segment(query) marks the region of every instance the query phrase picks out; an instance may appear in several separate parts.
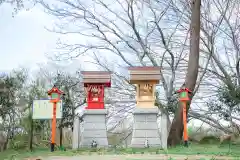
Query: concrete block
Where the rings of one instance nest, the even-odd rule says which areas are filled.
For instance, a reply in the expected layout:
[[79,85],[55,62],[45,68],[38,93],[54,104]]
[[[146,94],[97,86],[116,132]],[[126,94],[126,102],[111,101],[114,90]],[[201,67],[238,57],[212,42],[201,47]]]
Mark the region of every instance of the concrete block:
[[84,129],[81,138],[81,142],[80,146],[83,147],[90,147],[93,140],[97,141],[98,147],[108,147],[107,133],[106,126],[106,117],[107,111],[104,109],[95,110],[91,109],[93,110],[85,110],[83,117],[84,121]]
[[[161,138],[162,134],[158,132],[160,131],[159,130],[157,122],[157,115],[159,111],[157,108],[136,108],[133,113],[134,117],[133,132],[132,134],[131,147],[138,148],[144,148],[147,140],[150,147],[154,147],[163,148],[162,144],[162,140]],[[164,143],[167,140],[163,140]],[[167,130],[166,128],[163,129]]]
[[83,119],[84,119],[84,123],[104,123],[105,121],[105,117],[101,116],[104,114],[100,115],[93,114],[95,115],[90,114],[89,116],[86,112],[86,114],[84,114]]
[[[107,142],[107,138],[104,137],[104,138],[99,137],[95,139],[97,143],[99,148],[103,148],[107,147],[108,141]],[[88,148],[92,147],[91,146],[92,141],[93,139],[89,137],[85,137],[82,141],[81,143],[81,147]]]
[[136,130],[154,130],[158,129],[158,125],[157,127],[154,123],[145,123],[137,121],[134,123],[134,125]]
[[152,114],[148,113],[146,114],[140,113],[142,114],[134,114],[137,116],[134,117],[134,121],[137,122],[147,122],[145,121],[151,122],[155,122],[157,118],[157,114]]
[[160,132],[161,142],[162,148],[166,149],[167,147],[168,130],[167,129],[167,118],[166,114],[162,113],[160,119],[161,117]]
[[[149,143],[151,144],[150,147],[152,147],[152,145],[158,145],[158,148],[160,144],[161,146],[161,141],[160,143],[159,138],[148,138]],[[145,143],[145,139],[138,137],[140,138],[136,138],[132,141],[135,141],[135,144],[138,145],[143,145],[143,147]]]
[[136,108],[134,112],[135,114],[139,114],[144,113],[144,114],[149,113],[150,114],[154,114],[159,112],[159,109],[155,107],[153,108]]
[[[142,146],[145,146],[145,139],[143,138],[134,138],[133,140],[132,138],[131,147],[134,148],[145,148]],[[161,141],[160,143],[159,138],[148,138],[148,142],[150,146],[150,148],[161,148],[158,146],[161,146]]]
[[74,120],[73,126],[73,130],[72,143],[72,148],[74,149],[78,149],[80,141],[80,132],[79,134],[80,130],[80,124],[79,117],[76,116]]
[[103,129],[99,130],[85,130],[85,129],[84,127],[83,137],[86,138],[92,138],[90,137],[98,138],[102,138],[106,137],[106,130]]
[[84,129],[87,130],[99,130],[106,127],[107,126],[103,123],[95,122],[97,123],[89,123],[86,125],[85,125]]
[[159,138],[159,133],[157,128],[157,133],[156,130],[147,130],[149,129],[145,130],[137,130],[136,128],[135,133],[135,138],[143,138],[147,137],[152,138]]

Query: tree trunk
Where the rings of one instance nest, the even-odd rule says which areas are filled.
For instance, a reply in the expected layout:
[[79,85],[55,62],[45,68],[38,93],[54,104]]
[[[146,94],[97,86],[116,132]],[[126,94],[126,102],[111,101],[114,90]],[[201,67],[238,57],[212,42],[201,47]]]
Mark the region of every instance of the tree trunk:
[[[192,12],[191,17],[191,23],[190,27],[191,31],[190,38],[190,51],[188,64],[187,73],[185,80],[185,83],[186,87],[193,91],[195,87],[198,75],[199,57],[199,49],[200,29],[200,12],[201,0],[192,0],[191,8]],[[182,112],[183,114],[182,106],[183,105],[179,104],[173,120],[168,139],[168,145],[170,146],[174,146],[178,144],[180,144],[182,138],[183,130],[183,121]],[[190,107],[187,107],[187,112],[189,108]]]
[[59,134],[60,138],[59,136],[60,140],[60,146],[62,149],[63,145],[63,119],[61,119],[59,127],[60,134],[59,132],[60,136]]
[[30,123],[30,129],[28,133],[29,137],[29,147],[30,151],[33,151],[33,130],[34,126],[33,125],[33,121],[32,114],[31,105],[29,105],[29,118],[28,116]]
[[3,150],[2,148],[3,151],[7,150],[8,146],[9,140],[10,129],[9,128],[11,127],[9,127],[7,132],[6,139],[6,140],[3,144]]
[[63,144],[62,146],[63,142],[63,131],[62,127],[58,128],[60,129],[60,147],[63,147]]

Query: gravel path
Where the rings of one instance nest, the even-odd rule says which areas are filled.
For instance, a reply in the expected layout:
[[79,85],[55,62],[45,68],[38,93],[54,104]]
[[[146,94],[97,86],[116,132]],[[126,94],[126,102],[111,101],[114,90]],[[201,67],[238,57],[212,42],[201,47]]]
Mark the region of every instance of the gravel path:
[[[83,155],[67,157],[65,156],[54,156],[46,158],[41,158],[41,160],[167,160],[171,157],[175,159],[173,160],[186,160],[184,159],[191,160],[199,160],[202,158],[206,159],[204,160],[209,160],[214,157],[213,156],[195,155],[187,155],[189,156],[183,155],[160,155],[162,154],[156,155],[139,155],[133,154],[135,155]],[[223,156],[214,156],[215,160],[230,160],[234,159],[234,158]],[[32,158],[28,160],[36,160],[36,158],[32,159]]]

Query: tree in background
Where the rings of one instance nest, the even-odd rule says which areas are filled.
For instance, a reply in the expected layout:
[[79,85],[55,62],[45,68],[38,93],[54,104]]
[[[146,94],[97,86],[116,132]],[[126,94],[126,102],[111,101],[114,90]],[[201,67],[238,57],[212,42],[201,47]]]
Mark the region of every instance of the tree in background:
[[[237,129],[239,124],[238,111],[239,102],[238,101],[240,79],[239,64],[239,56],[240,52],[239,39],[240,35],[239,28],[240,23],[239,20],[240,14],[239,10],[240,4],[238,1],[226,0],[227,1],[218,0],[210,1],[204,0],[202,4],[201,34],[200,36],[201,42],[200,47],[201,53],[205,53],[210,56],[209,64],[206,70],[205,79],[202,85],[207,90],[212,91],[203,99],[205,105],[199,106],[197,113],[189,112],[192,117],[196,118],[213,127],[219,129],[227,134],[233,133],[231,128],[235,128],[234,133],[238,133]],[[203,88],[199,90],[205,94],[206,94]],[[201,64],[199,68],[204,68]],[[227,123],[230,127],[225,127]]]
[[[188,88],[193,90],[192,108],[189,109],[188,115],[211,125],[217,126],[221,128],[221,123],[208,114],[209,108],[205,108],[204,104],[198,105],[197,99],[205,100],[217,87],[218,81],[224,82],[229,88],[233,88],[231,80],[231,76],[235,76],[239,81],[239,41],[237,37],[239,37],[239,5],[238,1],[206,0],[202,0],[202,6],[199,0],[160,1],[154,0],[147,1],[123,0],[114,0],[114,2],[110,2],[102,0],[78,1],[72,1],[68,0],[60,1],[56,1],[57,5],[51,4],[43,0],[39,2],[46,8],[48,13],[61,21],[55,25],[52,31],[60,34],[77,37],[85,40],[74,43],[62,41],[56,45],[62,52],[55,58],[58,60],[64,60],[78,57],[87,54],[93,57],[96,64],[105,70],[113,71],[113,75],[122,80],[117,82],[118,91],[124,93],[134,94],[134,87],[127,83],[127,74],[118,68],[125,68],[129,66],[159,66],[162,68],[161,73],[161,83],[156,103],[160,110],[167,114],[170,130],[170,117],[173,115],[174,119],[169,138],[169,145],[179,144],[182,137],[182,131],[181,106],[176,103],[177,98],[173,96],[175,89],[180,87],[185,82]],[[108,66],[109,63],[115,66],[115,70]],[[223,61],[221,58],[224,54],[228,55]],[[107,59],[102,58],[107,54],[111,58]],[[191,40],[188,41],[190,32]],[[235,67],[236,73],[232,72]],[[199,16],[201,16],[201,24]],[[186,69],[188,73],[186,77]],[[198,72],[201,73],[198,77]]]
[[[188,63],[187,74],[185,80],[186,87],[192,91],[196,88],[195,87],[197,80],[198,76],[199,60],[199,50],[200,30],[200,20],[201,10],[200,12],[201,4],[201,0],[192,0],[191,5],[191,15],[190,36],[190,47]],[[172,146],[173,145],[174,146],[180,143],[182,139],[183,131],[183,118],[182,116],[183,112],[183,108],[181,104],[182,103],[178,104],[178,108],[175,114],[172,124],[168,139],[168,145]],[[187,111],[188,111],[190,107],[188,107]]]
[[8,3],[12,5],[13,5],[15,10],[22,9],[24,6],[24,2],[23,1],[25,0],[0,0],[0,5],[4,3]]
[[[59,48],[64,50],[56,60],[63,60],[71,58],[75,58],[81,55],[87,54],[92,55],[95,59],[97,64],[106,70],[110,69],[106,65],[101,52],[111,55],[120,60],[116,63],[119,67],[136,66],[159,66],[162,68],[161,73],[161,88],[165,92],[159,92],[159,96],[156,104],[162,112],[166,113],[168,120],[168,129],[170,129],[170,116],[175,116],[175,120],[171,130],[177,130],[178,137],[181,137],[181,125],[179,125],[182,121],[180,116],[181,108],[175,105],[176,100],[173,96],[175,88],[184,83],[184,79],[182,71],[186,69],[185,65],[187,60],[189,65],[186,81],[188,87],[193,90],[197,81],[196,87],[200,85],[199,79],[197,82],[198,71],[199,35],[199,24],[197,16],[199,1],[192,1],[193,13],[185,0],[176,2],[170,1],[159,1],[155,0],[145,1],[138,1],[132,0],[128,1],[122,0],[115,0],[113,4],[103,0],[81,1],[76,2],[68,0],[55,2],[62,5],[53,5],[43,0],[39,2],[46,8],[48,13],[58,18],[61,17],[61,22],[55,26],[53,32],[66,35],[84,36],[87,42],[71,44],[63,42],[57,44]],[[130,89],[134,88],[128,84],[126,75],[122,75],[112,70],[119,78],[127,80],[120,85]],[[191,13],[193,14],[191,29],[190,28],[192,37],[189,49],[188,37]],[[186,57],[188,54],[187,50],[190,50],[190,61]],[[179,143],[181,138],[176,138],[174,144]],[[64,24],[70,24],[72,22],[70,27]],[[180,121],[176,125],[176,120]],[[202,76],[206,73],[203,72]],[[206,59],[204,56],[202,59]],[[172,139],[174,136],[170,136]]]
[[55,82],[53,82],[54,84],[55,85],[64,92],[64,94],[62,98],[63,104],[63,116],[61,120],[59,120],[58,129],[59,127],[60,135],[60,144],[58,145],[62,146],[63,144],[63,129],[64,127],[71,128],[73,127],[73,123],[75,115],[75,110],[79,107],[81,107],[84,103],[85,105],[85,101],[78,100],[81,98],[79,97],[83,97],[83,90],[80,88],[79,87],[81,86],[80,81],[78,78],[74,78],[73,76],[63,72],[58,72],[58,74],[54,77],[53,78]]
[[19,118],[17,118],[21,116],[21,108],[18,107],[18,102],[21,96],[24,92],[23,88],[27,78],[26,70],[22,69],[24,70],[15,70],[10,73],[6,76],[2,78],[1,79],[1,83],[3,83],[5,87],[5,92],[1,92],[0,95],[0,110],[1,128],[0,128],[2,132],[5,132],[6,136],[6,140],[4,140],[3,149],[7,149],[6,148],[9,141],[14,135],[17,130],[19,122]]
[[[32,3],[34,7],[35,3],[36,5],[36,0],[0,0],[0,8],[1,6],[1,5],[6,4],[10,4],[13,8],[12,16],[14,17],[14,15],[15,15],[21,10],[25,8],[26,3]],[[30,8],[26,8],[27,10]]]
[[216,116],[218,121],[223,121],[228,122],[227,125],[216,125],[215,123],[215,127],[224,131],[224,132],[229,134],[240,135],[240,124],[239,126],[240,119],[238,116],[240,113],[240,106],[239,108],[240,102],[240,89],[239,85],[235,83],[235,87],[230,89],[227,85],[223,84],[218,88],[217,92],[216,97],[209,99],[211,100],[207,103],[208,105],[210,110],[209,114]]

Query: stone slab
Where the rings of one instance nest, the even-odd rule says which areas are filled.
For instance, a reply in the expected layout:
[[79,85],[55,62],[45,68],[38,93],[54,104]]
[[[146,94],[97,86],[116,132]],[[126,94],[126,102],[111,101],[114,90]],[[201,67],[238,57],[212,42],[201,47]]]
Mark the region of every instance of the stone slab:
[[[136,148],[144,148],[145,142],[145,138],[134,138],[133,140],[132,138],[131,144],[132,142],[131,147]],[[148,141],[150,148],[161,148],[161,143],[159,139],[160,138],[148,138]]]
[[137,114],[143,114],[141,113],[146,114],[146,113],[153,114],[158,114],[159,110],[159,109],[155,107],[153,108],[148,109],[144,108],[135,108],[134,112],[132,113]]
[[105,114],[106,115],[107,114],[107,110],[105,109],[86,109],[85,111],[84,109],[84,114],[91,115],[100,115]]
[[87,130],[84,128],[85,131],[83,133],[83,137],[88,138],[94,137],[97,138],[104,138],[106,133],[106,129],[96,130]]
[[133,124],[135,124],[135,129],[139,130],[143,129],[146,130],[154,130],[158,129],[158,126],[157,126],[153,123],[148,124],[150,123],[145,123],[137,121]]
[[72,144],[72,149],[77,149],[79,148],[80,138],[80,121],[78,116],[75,116],[73,124],[73,129]]
[[80,146],[83,147],[91,147],[91,144],[94,139],[97,143],[99,148],[100,147],[108,147],[107,133],[106,126],[106,116],[107,112],[106,109],[93,109],[91,110],[85,110],[84,114],[83,115],[84,125],[84,129],[82,133]]
[[[98,147],[101,148],[106,148],[108,143],[107,139],[104,137],[105,138],[98,137],[96,140],[98,144]],[[82,144],[85,144],[80,146],[82,147],[89,148],[91,147],[92,139],[92,138],[85,137],[82,141]]]
[[134,118],[134,122],[145,122],[146,121],[151,122],[155,122],[157,117],[157,114],[149,113],[145,113],[147,114],[142,113],[138,114],[134,113],[134,115],[136,115]]
[[[158,132],[157,133],[155,128],[155,130],[141,129],[136,129],[135,132],[135,138],[143,138],[148,137],[155,138],[159,138],[159,132]],[[158,131],[158,129],[157,130]]]
[[133,131],[131,143],[131,147],[136,148],[144,148],[145,146],[146,141],[148,141],[149,147],[156,147],[163,148],[162,146],[162,142],[161,140],[157,122],[157,115],[159,111],[158,108],[136,108],[133,113],[134,117]]
[[159,118],[161,118],[159,129],[160,133],[161,140],[161,144],[162,148],[167,149],[167,143],[168,133],[169,135],[168,130],[167,119],[167,115],[163,113],[162,112]]
[[86,124],[84,127],[85,130],[99,130],[107,126],[103,123],[96,122],[94,123],[89,122],[87,126]]
[[96,123],[105,123],[105,117],[101,115],[106,115],[104,114],[98,115],[94,114],[96,115],[91,115],[85,114],[85,117],[84,122],[87,123],[91,123],[89,124]]

